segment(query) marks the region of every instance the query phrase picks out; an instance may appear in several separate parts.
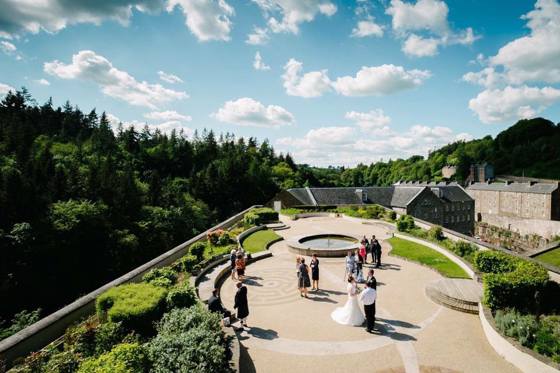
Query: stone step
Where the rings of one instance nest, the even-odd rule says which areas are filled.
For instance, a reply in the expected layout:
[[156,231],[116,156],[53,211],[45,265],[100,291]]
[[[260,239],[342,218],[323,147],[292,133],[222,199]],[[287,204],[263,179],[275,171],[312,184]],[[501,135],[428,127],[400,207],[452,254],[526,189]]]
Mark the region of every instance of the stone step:
[[291,227],[282,223],[272,223],[270,224],[266,224],[266,227],[271,230],[276,231],[288,229]]
[[427,286],[425,290],[426,294],[430,299],[436,303],[451,309],[462,312],[473,314],[478,314],[479,310],[478,307],[478,303],[467,301],[462,300],[448,296],[439,291],[434,287]]

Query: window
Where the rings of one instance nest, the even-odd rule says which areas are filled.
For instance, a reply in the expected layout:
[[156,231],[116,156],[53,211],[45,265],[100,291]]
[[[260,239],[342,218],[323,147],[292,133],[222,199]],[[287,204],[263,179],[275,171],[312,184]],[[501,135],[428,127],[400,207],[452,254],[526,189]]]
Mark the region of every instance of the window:
[[470,218],[470,214],[467,214],[467,221],[468,221],[472,220]]
[[451,216],[451,223],[454,223],[454,216]]

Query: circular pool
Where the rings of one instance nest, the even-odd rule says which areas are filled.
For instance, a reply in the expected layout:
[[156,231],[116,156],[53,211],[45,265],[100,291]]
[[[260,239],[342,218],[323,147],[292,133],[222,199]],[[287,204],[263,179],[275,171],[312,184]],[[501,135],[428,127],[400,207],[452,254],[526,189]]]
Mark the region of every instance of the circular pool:
[[309,256],[314,253],[321,257],[341,257],[346,256],[348,251],[356,250],[359,246],[359,239],[356,237],[338,234],[320,234],[318,235],[308,235],[296,237],[287,241],[290,251],[297,254]]

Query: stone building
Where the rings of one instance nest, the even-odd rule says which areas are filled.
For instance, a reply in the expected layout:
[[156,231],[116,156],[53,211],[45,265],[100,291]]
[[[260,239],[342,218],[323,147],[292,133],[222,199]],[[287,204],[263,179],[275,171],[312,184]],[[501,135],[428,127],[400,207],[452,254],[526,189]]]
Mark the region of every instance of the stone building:
[[467,183],[478,182],[484,182],[488,180],[492,180],[495,178],[494,171],[494,167],[490,164],[485,162],[480,164],[471,164],[469,174],[466,180]]
[[298,207],[302,208],[311,207],[331,207],[351,205],[377,204],[394,210],[399,214],[408,214],[420,219],[466,234],[472,234],[474,225],[474,202],[460,185],[453,183],[433,183],[401,182],[388,187],[359,187],[317,188],[294,188],[282,191],[275,196],[271,202],[280,202],[282,208]]

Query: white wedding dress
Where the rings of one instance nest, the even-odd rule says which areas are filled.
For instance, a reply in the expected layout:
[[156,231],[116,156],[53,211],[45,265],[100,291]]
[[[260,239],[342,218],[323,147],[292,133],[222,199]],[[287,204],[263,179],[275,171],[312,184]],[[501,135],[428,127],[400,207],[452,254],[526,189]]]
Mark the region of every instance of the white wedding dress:
[[356,284],[348,284],[347,288],[348,298],[347,302],[343,307],[339,307],[334,310],[331,314],[331,318],[339,324],[355,326],[359,326],[363,324],[365,318],[357,298]]

